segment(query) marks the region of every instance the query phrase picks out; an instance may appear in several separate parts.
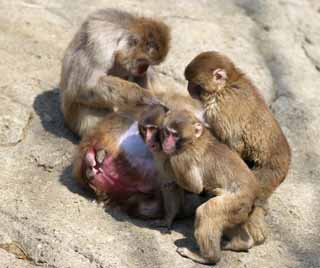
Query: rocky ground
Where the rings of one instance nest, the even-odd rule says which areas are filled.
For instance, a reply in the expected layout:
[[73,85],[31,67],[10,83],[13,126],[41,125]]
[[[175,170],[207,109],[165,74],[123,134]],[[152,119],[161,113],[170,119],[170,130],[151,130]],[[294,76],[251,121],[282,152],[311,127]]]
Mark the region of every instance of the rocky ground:
[[50,1],[46,0],[0,0],[0,187],[0,267],[13,268],[33,268],[39,266],[57,268],[69,268],[180,267],[203,267],[188,260],[180,257],[175,251],[177,245],[196,246],[192,240],[192,221],[178,221],[172,234],[163,234],[157,229],[149,228],[145,222],[133,220],[118,211],[106,212],[73,182],[70,171],[72,155],[78,140],[64,127],[59,107],[59,92],[57,88],[63,52],[78,26],[88,13],[102,7],[115,7],[144,14],[161,16],[172,28],[172,49],[166,61],[158,70],[166,78],[183,85],[183,71],[186,64],[200,51],[212,49],[223,51],[234,59],[241,68],[246,71],[260,88],[287,136],[292,147],[293,159],[290,174],[271,199],[268,220],[270,224],[270,235],[265,244],[254,248],[248,253],[224,252],[222,261],[216,267],[226,268],[241,267],[255,268],[294,267],[320,267],[320,186],[319,182],[320,164],[320,2],[316,0],[275,0],[271,1],[253,0],[188,0],[183,1],[133,0]]

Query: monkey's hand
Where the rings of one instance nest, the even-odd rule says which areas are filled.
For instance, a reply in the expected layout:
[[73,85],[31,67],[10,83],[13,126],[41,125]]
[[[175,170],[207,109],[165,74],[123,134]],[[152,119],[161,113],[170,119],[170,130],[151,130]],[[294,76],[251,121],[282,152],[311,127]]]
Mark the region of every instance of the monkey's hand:
[[150,90],[141,87],[137,84],[120,78],[107,75],[109,76],[104,76],[100,78],[99,82],[104,92],[104,96],[106,100],[108,100],[115,106],[120,107],[124,105],[148,105],[153,104],[158,102],[155,97]]

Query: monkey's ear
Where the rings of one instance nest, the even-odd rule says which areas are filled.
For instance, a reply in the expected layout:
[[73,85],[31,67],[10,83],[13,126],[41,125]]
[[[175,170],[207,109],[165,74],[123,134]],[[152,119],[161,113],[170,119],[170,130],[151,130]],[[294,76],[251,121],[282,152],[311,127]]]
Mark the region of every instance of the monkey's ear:
[[221,68],[217,68],[219,69],[215,69],[212,74],[213,74],[213,78],[214,82],[219,83],[225,83],[228,77],[227,78],[227,74],[225,70]]
[[198,138],[202,135],[203,131],[203,125],[200,123],[195,123],[194,125],[195,133],[195,137]]

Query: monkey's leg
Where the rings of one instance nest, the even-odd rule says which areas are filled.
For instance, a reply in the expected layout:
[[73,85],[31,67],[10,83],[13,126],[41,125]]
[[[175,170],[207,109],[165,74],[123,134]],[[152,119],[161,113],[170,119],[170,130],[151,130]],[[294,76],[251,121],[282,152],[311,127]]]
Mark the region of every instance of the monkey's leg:
[[[194,253],[184,249],[182,251],[185,257],[189,257],[195,261],[203,263],[216,263],[221,259],[221,250],[220,246],[222,234],[224,230],[246,221],[251,210],[253,200],[245,194],[243,195],[239,194],[227,193],[222,195],[212,198],[198,208],[196,213],[195,236],[197,242],[200,248],[201,258],[199,256],[195,257]],[[207,261],[203,262],[203,259]]]
[[268,232],[267,225],[265,221],[266,212],[267,208],[265,207],[260,206],[256,206],[253,211],[250,215],[248,221],[245,223],[245,227],[248,231],[254,242],[254,244],[258,245],[263,243],[267,237]]
[[166,182],[162,183],[161,188],[161,193],[164,205],[164,219],[158,220],[152,223],[152,226],[157,227],[165,227],[167,228],[167,232],[170,232],[171,227],[174,220],[181,209],[183,204],[184,194],[184,190],[179,187],[175,182],[176,181],[169,180]]
[[229,241],[224,241],[222,247],[224,250],[241,251],[247,251],[254,245],[254,241],[250,234],[246,228],[242,223],[241,225],[235,226],[235,227],[224,231],[224,236],[228,237]]

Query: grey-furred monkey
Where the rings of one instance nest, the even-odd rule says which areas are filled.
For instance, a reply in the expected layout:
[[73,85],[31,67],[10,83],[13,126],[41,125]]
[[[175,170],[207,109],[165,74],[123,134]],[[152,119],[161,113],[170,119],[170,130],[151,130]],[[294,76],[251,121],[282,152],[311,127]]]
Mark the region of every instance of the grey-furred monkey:
[[69,45],[63,59],[60,84],[61,94],[61,107],[66,125],[74,132],[82,136],[110,111],[126,109],[132,106],[134,111],[140,106],[154,102],[152,83],[155,74],[151,66],[159,64],[165,59],[169,49],[170,31],[167,25],[162,22],[149,18],[135,16],[126,12],[113,9],[103,9],[93,13],[85,20]]

